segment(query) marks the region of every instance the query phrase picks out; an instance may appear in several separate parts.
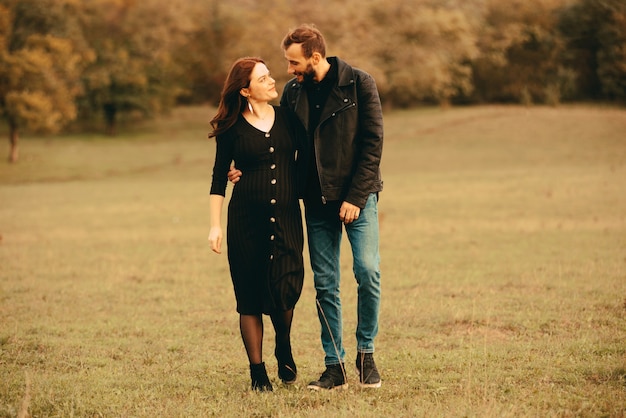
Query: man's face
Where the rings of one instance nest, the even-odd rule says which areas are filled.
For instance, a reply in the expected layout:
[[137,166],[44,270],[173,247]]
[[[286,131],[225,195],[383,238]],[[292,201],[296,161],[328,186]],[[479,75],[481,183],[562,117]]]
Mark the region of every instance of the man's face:
[[284,55],[288,65],[288,73],[296,77],[297,81],[301,83],[305,81],[310,81],[315,80],[315,71],[313,65],[313,57],[307,59],[304,57],[301,44],[291,44],[285,51]]

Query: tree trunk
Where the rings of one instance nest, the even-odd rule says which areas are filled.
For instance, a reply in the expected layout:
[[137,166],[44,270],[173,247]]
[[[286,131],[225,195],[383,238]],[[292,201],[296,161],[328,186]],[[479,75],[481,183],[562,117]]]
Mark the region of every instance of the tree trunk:
[[19,138],[18,129],[17,125],[13,121],[9,121],[9,138],[10,146],[9,163],[13,163],[17,162],[19,157],[18,138]]
[[116,136],[116,117],[117,109],[115,105],[111,103],[107,103],[103,105],[104,114],[105,118],[106,130],[107,135],[112,136]]

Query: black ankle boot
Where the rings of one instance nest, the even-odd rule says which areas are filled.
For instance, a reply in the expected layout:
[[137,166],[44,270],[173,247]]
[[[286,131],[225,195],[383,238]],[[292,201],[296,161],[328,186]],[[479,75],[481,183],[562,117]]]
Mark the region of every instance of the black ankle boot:
[[277,359],[278,365],[278,375],[281,380],[286,384],[291,384],[295,383],[297,376],[297,368],[294,360],[292,354],[290,345],[283,347],[276,347],[275,351],[275,355]]
[[273,388],[269,379],[266,372],[265,363],[258,364],[250,364],[251,387],[253,390],[264,391],[273,391]]

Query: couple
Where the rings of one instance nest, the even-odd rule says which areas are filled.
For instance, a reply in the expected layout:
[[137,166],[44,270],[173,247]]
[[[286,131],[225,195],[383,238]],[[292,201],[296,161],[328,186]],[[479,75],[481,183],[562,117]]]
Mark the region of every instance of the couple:
[[228,179],[235,183],[228,209],[227,243],[230,268],[240,320],[240,330],[249,361],[252,390],[272,391],[262,357],[263,314],[269,314],[275,330],[275,352],[279,378],[288,385],[295,382],[298,372],[291,351],[290,334],[294,308],[300,296],[303,284],[303,232],[299,198],[304,200],[308,240],[326,368],[318,380],[309,383],[308,388],[316,390],[347,387],[342,329],[339,251],[344,226],[351,245],[354,272],[358,285],[358,309],[356,366],[361,387],[380,387],[381,381],[373,356],[380,304],[380,269],[377,203],[382,184],[379,167],[383,140],[382,111],[376,84],[371,76],[335,57],[326,57],[325,39],[314,25],[302,25],[287,34],[282,43],[289,73],[295,77],[286,84],[279,107],[268,103],[278,97],[274,80],[260,58],[241,58],[233,64],[224,86],[216,116],[211,121],[217,145],[210,200],[210,246],[219,255],[222,243],[221,214]]

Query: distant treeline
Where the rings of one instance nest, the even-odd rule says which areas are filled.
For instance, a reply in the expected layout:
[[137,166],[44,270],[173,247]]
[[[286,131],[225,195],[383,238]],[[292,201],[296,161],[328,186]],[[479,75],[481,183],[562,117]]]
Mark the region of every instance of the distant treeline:
[[215,103],[232,60],[245,55],[263,56],[281,85],[287,78],[280,43],[287,29],[303,22],[316,24],[327,37],[329,55],[338,55],[375,76],[385,107],[406,107],[426,103],[476,103],[513,102],[554,104],[579,100],[626,101],[626,0],[341,0],[296,1],[283,0],[0,0],[0,112],[16,138],[18,130],[55,131],[78,119],[85,121],[102,119],[111,134],[119,116],[150,117],[181,103]]

